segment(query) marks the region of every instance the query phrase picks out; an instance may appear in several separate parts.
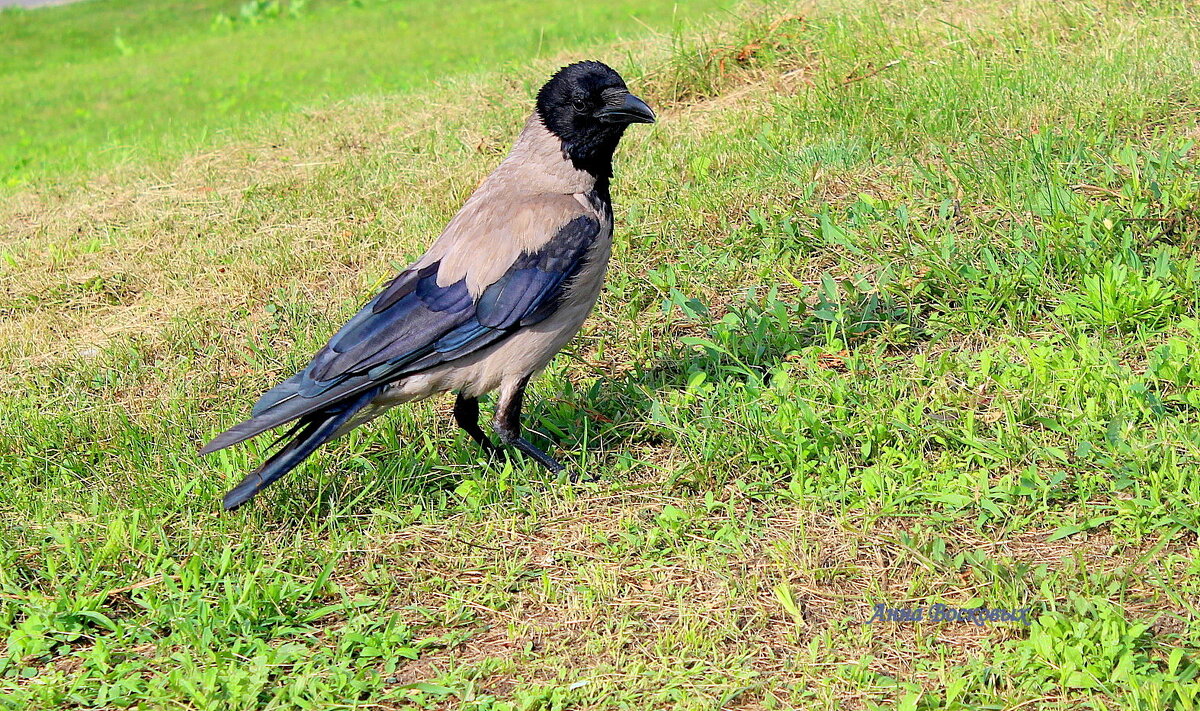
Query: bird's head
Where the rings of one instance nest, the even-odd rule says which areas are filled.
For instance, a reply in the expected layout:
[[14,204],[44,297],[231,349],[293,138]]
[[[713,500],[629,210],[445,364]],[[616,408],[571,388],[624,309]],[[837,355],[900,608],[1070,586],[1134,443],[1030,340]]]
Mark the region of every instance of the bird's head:
[[623,79],[615,70],[598,61],[583,61],[566,66],[554,74],[538,93],[536,113],[545,127],[562,141],[564,155],[573,161],[576,167],[599,177],[610,177],[612,156],[625,129],[630,123],[653,123],[656,115],[647,104],[629,92]]

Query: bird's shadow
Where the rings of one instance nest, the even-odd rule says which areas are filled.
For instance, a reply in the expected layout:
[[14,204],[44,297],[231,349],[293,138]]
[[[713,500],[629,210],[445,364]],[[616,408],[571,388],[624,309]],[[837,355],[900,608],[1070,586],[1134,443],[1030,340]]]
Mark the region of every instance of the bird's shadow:
[[[684,345],[678,337],[667,339],[651,359],[612,376],[593,366],[593,376],[576,380],[555,375],[543,379],[531,394],[525,417],[528,439],[574,468],[581,452],[586,450],[589,471],[580,473],[585,480],[609,471],[618,458],[668,444],[663,428],[652,425],[655,406],[669,407],[670,391],[683,391],[694,373],[703,372],[711,379],[758,376],[765,379],[796,347],[812,341],[812,335],[793,329],[780,329],[778,323],[752,322],[744,325],[744,336],[723,341],[721,351]],[[320,519],[365,515],[374,510],[393,510],[402,506],[448,505],[455,489],[465,480],[493,475],[506,468],[506,459],[513,464],[508,474],[516,489],[555,486],[556,478],[516,452],[489,457],[447,417],[430,411],[417,418],[383,417],[350,443],[351,452],[338,453],[337,464],[313,477],[312,466],[263,498],[273,502],[270,517],[278,521],[298,515]],[[731,372],[730,363],[738,363],[737,372]],[[484,417],[490,415],[490,407],[484,406]]]
[[[586,479],[618,470],[618,460],[633,461],[657,447],[673,446],[671,429],[655,421],[655,408],[671,409],[673,391],[685,390],[692,375],[702,371],[709,381],[756,378],[765,383],[788,354],[831,338],[829,315],[820,317],[820,308],[775,300],[735,308],[734,326],[706,318],[672,322],[670,331],[642,362],[601,367],[584,365],[584,378],[565,377],[568,371],[578,373],[581,369],[572,365],[540,380],[529,397],[524,420],[527,438],[572,468],[586,460],[589,471],[577,472]],[[514,453],[489,458],[473,441],[459,430],[449,415],[427,411],[414,417],[385,416],[344,440],[331,444],[339,452],[323,472],[310,463],[264,496],[272,518],[359,516],[376,509],[393,510],[406,506],[449,508],[455,491],[464,481],[504,475],[513,491],[553,486],[556,478],[525,457]],[[920,319],[873,294],[837,303],[835,336],[853,345],[893,324],[907,324],[915,344],[929,338]],[[703,333],[705,345],[684,337]]]

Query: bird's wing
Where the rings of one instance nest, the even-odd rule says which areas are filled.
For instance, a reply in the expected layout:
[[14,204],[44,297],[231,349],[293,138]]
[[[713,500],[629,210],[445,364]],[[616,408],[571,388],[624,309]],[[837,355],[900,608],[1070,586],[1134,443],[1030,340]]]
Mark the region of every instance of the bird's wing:
[[252,418],[219,435],[201,450],[204,454],[228,447],[371,388],[469,354],[505,339],[518,329],[540,322],[556,311],[569,279],[579,271],[600,232],[600,222],[585,214],[568,222],[537,250],[522,252],[498,278],[474,298],[468,289],[466,276],[447,286],[437,284],[441,260],[406,269],[339,330],[303,370],[261,396],[252,409]]

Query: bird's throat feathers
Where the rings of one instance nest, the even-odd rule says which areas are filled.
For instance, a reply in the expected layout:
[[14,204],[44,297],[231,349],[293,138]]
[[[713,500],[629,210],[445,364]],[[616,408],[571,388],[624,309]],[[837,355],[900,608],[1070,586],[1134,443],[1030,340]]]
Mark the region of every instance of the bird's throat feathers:
[[614,154],[625,127],[621,126],[609,129],[613,132],[599,136],[579,137],[573,140],[561,139],[561,149],[563,157],[571,162],[577,169],[587,172],[607,184],[613,175],[612,163]]
[[612,152],[615,148],[616,139],[605,155],[596,155],[595,148],[570,144],[548,130],[536,112],[530,117],[508,156],[497,170],[497,177],[507,174],[519,180],[519,184],[539,192],[567,194],[587,193],[594,190],[607,198],[612,171]]

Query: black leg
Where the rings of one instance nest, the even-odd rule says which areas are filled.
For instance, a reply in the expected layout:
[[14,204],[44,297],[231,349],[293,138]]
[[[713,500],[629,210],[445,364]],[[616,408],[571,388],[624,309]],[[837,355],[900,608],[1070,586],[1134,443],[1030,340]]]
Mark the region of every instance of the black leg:
[[454,417],[457,423],[476,443],[490,455],[500,450],[487,436],[479,425],[479,402],[477,398],[472,398],[459,394],[456,399],[453,410]]
[[525,376],[513,386],[502,386],[493,424],[494,429],[503,444],[512,446],[531,457],[553,474],[557,474],[565,469],[561,464],[521,436],[521,416],[524,392],[530,376]]

